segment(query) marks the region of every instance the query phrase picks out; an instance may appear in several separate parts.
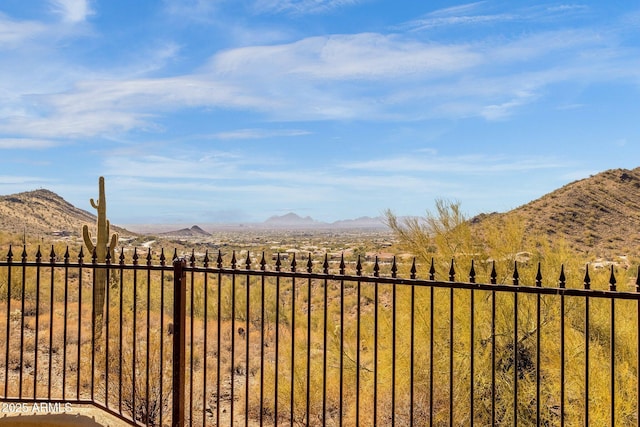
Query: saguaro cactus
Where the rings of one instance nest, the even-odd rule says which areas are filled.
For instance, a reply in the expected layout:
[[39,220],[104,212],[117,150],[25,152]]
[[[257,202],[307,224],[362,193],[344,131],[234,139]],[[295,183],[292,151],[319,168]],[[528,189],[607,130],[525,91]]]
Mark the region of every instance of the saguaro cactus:
[[[99,197],[96,203],[92,197],[90,200],[91,206],[97,210],[97,237],[95,245],[92,241],[88,225],[83,225],[83,235],[84,243],[92,256],[95,250],[96,261],[103,264],[109,251],[112,259],[114,255],[114,249],[116,245],[118,237],[116,233],[110,235],[110,224],[106,216],[106,202],[104,181],[104,177],[99,177]],[[102,328],[106,288],[107,284],[107,273],[105,269],[95,269],[94,272],[95,281],[92,318],[94,327],[94,338],[99,339],[102,333]]]

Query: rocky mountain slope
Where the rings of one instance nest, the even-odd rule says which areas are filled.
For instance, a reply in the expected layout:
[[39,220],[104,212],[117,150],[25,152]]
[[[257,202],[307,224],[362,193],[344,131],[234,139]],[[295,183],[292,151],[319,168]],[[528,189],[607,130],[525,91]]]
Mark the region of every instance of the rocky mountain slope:
[[[33,191],[19,193],[0,197],[0,231],[7,233],[24,233],[28,236],[33,237],[57,235],[81,237],[83,224],[89,224],[91,230],[96,221],[96,216],[84,210],[77,208],[58,195],[48,190],[41,189]],[[112,231],[126,231],[114,226]]]

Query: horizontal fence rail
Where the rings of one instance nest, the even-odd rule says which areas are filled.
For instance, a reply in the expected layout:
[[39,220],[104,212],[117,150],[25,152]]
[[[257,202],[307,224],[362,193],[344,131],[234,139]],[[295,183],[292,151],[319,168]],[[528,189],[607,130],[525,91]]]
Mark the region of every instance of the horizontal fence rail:
[[[619,285],[612,265],[602,289],[593,289],[588,266],[583,270],[580,287],[568,287],[563,266],[554,286],[544,286],[540,264],[528,280],[520,277],[523,266],[515,263],[506,283],[499,283],[494,264],[489,266],[486,283],[480,283],[472,262],[464,281],[456,279],[458,267],[453,261],[437,273],[433,260],[422,278],[415,260],[407,267],[392,263],[335,260],[282,260],[279,254],[270,266],[263,255],[249,253],[213,257],[208,255],[165,258],[164,253],[139,255],[137,251],[102,264],[82,255],[41,255],[40,248],[30,261],[25,247],[18,258],[11,251],[0,265],[0,398],[2,402],[90,403],[133,425],[251,426],[300,425],[639,425],[640,281]],[[97,336],[93,321],[96,271],[108,272],[103,332]]]

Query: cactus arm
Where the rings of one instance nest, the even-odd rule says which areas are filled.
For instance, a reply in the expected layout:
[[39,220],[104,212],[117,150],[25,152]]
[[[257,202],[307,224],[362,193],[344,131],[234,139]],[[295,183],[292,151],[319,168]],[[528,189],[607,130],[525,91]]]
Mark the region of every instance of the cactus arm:
[[96,203],[92,197],[90,200],[90,202],[91,206],[95,209],[98,210],[99,208],[99,203]]
[[93,243],[91,239],[91,233],[89,232],[88,225],[84,225],[83,228],[83,236],[84,242],[88,249],[89,249],[90,253],[93,253],[94,249],[94,247]]
[[114,233],[111,237],[110,245],[109,246],[109,250],[111,254],[112,258],[113,258],[114,254],[114,251],[118,240],[118,236],[117,233]]

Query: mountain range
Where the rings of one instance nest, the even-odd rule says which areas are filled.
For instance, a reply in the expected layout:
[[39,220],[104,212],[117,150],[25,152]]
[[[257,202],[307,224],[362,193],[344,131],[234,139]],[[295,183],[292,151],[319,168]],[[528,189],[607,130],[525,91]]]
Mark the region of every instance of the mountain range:
[[[515,215],[521,216],[529,233],[539,232],[566,240],[570,245],[585,252],[605,252],[611,254],[637,252],[640,246],[640,167],[632,170],[622,169],[608,170],[581,180],[575,181],[509,212],[481,214],[471,220],[480,226],[485,219]],[[7,233],[24,233],[31,236],[62,235],[80,237],[82,224],[95,224],[95,215],[74,206],[50,190],[40,189],[0,197],[0,231]],[[242,228],[261,229],[352,229],[357,228],[384,229],[385,225],[381,217],[367,217],[326,223],[292,213],[279,216],[274,216],[261,223],[245,224]],[[165,234],[206,237],[210,228],[206,225],[180,229],[177,227]],[[135,234],[112,225],[113,231],[117,231],[122,235]]]

